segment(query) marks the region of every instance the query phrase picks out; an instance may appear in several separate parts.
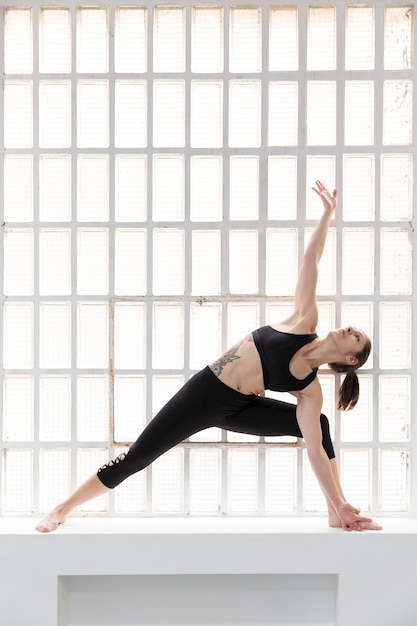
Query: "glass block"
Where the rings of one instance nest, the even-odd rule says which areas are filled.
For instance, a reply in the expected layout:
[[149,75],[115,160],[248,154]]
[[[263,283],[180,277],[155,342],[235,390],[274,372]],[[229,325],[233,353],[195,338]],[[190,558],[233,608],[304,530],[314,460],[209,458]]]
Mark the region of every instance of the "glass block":
[[153,236],[153,294],[158,295],[171,295],[184,294],[185,284],[185,262],[184,258],[185,250],[185,234],[183,229],[154,229]]
[[72,167],[70,154],[43,154],[40,157],[39,169],[40,167],[39,182],[39,219],[43,222],[67,222],[71,221],[72,208],[71,205],[72,192],[71,171]]
[[413,194],[412,190],[413,184],[413,155],[409,154],[381,154],[381,196],[380,209],[382,221],[408,221],[412,219],[413,209]]
[[115,302],[114,307],[114,367],[117,369],[145,369],[146,365],[146,304],[141,302]]
[[201,369],[218,357],[221,351],[221,303],[207,303],[202,306],[191,303],[190,308],[190,368],[196,370]]
[[323,212],[323,206],[319,197],[311,190],[315,185],[315,181],[319,180],[325,183],[328,189],[333,190],[336,185],[336,157],[331,155],[307,155],[306,162],[306,196],[305,200],[306,214],[307,219],[319,220]]
[[55,506],[57,502],[61,502],[68,497],[70,490],[70,465],[71,461],[69,449],[41,449],[39,459],[40,468],[39,487],[39,508],[40,512],[45,513],[50,511]]
[[409,451],[403,450],[397,450],[381,449],[379,452],[379,483],[378,487],[379,499],[379,506],[382,512],[400,512],[409,510],[409,498],[410,484],[409,486],[410,455]]
[[234,79],[236,80],[230,80],[229,87],[229,146],[235,148],[254,147],[260,147],[261,143],[261,82],[257,80]]
[[95,229],[79,228],[77,234],[77,293],[81,295],[106,295],[109,291],[109,232],[107,228],[99,229]]
[[190,452],[190,513],[216,513],[220,512],[221,502],[221,450],[215,449],[192,449]]
[[272,81],[269,84],[268,123],[268,144],[271,146],[296,146],[298,143],[298,83],[294,82]]
[[41,148],[67,148],[71,146],[71,81],[60,81],[40,81],[39,86],[39,144]]
[[[375,234],[373,228],[344,228],[342,236],[342,290],[343,294],[353,295],[370,294],[374,294],[374,238]],[[360,256],[356,251],[361,250]]]
[[185,82],[182,80],[155,80],[153,86],[153,146],[166,148],[175,147],[185,147]]
[[380,302],[380,329],[379,345],[380,369],[409,369],[411,366],[411,336],[412,332],[411,323],[411,314],[412,310],[410,302]]
[[359,507],[362,515],[371,509],[372,497],[371,493],[372,479],[372,475],[371,454],[370,450],[364,449],[348,450],[350,449],[341,449],[341,461],[340,465],[341,481],[343,485],[344,493],[348,502],[353,502],[355,507]]
[[253,331],[255,328],[259,327],[260,321],[260,316],[259,303],[255,302],[229,302],[227,309],[227,347],[231,346]]
[[380,270],[381,282],[380,288],[381,294],[403,295],[412,293],[412,252],[411,229],[396,229],[382,228],[380,249],[381,253],[381,266]]
[[33,191],[34,187],[33,170],[33,155],[5,155],[3,160],[4,174],[4,218],[5,222],[33,222]]
[[77,146],[80,148],[109,148],[109,80],[104,80],[97,79],[93,80],[78,80],[77,107]]
[[294,71],[298,70],[298,6],[271,6],[269,9],[269,71]]
[[152,367],[155,369],[182,369],[184,366],[184,308],[182,304],[178,303],[166,303],[160,302],[154,304],[153,313],[152,346]]
[[96,155],[78,154],[78,161],[77,216],[78,221],[87,222],[107,222],[109,219],[109,159],[108,155]]
[[206,231],[192,230],[192,260],[191,264],[192,282],[191,294],[198,296],[215,295],[220,295],[221,291],[221,231],[217,230],[204,230]]
[[167,375],[165,376],[153,376],[152,381],[152,417],[154,417],[176,393],[184,385],[184,377],[181,375]]
[[226,438],[228,442],[237,443],[250,443],[254,442],[255,443],[260,441],[260,437],[255,435],[235,432],[227,431]]
[[[131,476],[118,486],[114,493],[114,504],[115,512],[120,514],[133,513],[145,513],[147,506],[147,472],[145,470]],[[116,458],[120,453],[126,452],[126,448],[120,448],[115,450],[115,454]]]
[[32,369],[34,358],[34,302],[4,302],[3,307],[3,365],[4,369]]
[[[351,325],[363,330],[373,340],[374,327],[373,302],[341,302],[341,327],[345,327]],[[373,353],[372,350],[364,368],[368,369],[372,369],[373,365]]]
[[365,146],[374,144],[374,81],[346,81],[345,86],[345,106],[344,137],[345,145],[352,146]]
[[[323,253],[319,265],[318,280],[316,290],[317,295],[328,295],[335,294],[337,289],[337,273],[336,269],[337,247],[337,232],[335,228],[329,228]],[[304,243],[306,248],[313,232],[313,228],[306,228]]]
[[317,334],[321,337],[325,336],[329,332],[335,328],[336,309],[335,302],[324,302],[322,301],[318,303],[319,319],[317,327]]
[[147,145],[147,82],[134,80],[116,80],[115,85],[115,146],[118,148],[145,148]]
[[258,231],[254,230],[231,230],[229,234],[229,291],[233,294],[253,294],[257,293],[259,288],[258,281]]
[[266,232],[266,294],[273,296],[293,296],[298,274],[298,229],[294,228],[268,228]]
[[168,154],[164,155],[154,155],[153,160],[152,195],[152,216],[154,221],[180,221],[184,220],[185,212],[185,166],[184,155],[177,155]]
[[190,144],[192,148],[221,148],[223,145],[223,81],[211,81],[193,80],[191,83],[191,108],[190,131]]
[[109,380],[108,376],[77,376],[77,441],[107,441],[109,437],[110,411],[109,402]]
[[33,146],[33,83],[29,80],[5,80],[3,84],[4,90],[4,147],[16,149],[31,149]]
[[43,369],[62,369],[71,367],[71,302],[40,302],[40,309],[39,365]]
[[70,375],[41,375],[39,381],[39,439],[42,441],[70,441],[71,437],[71,379]]
[[108,37],[109,33],[108,16],[108,9],[97,7],[89,7],[83,6],[77,8],[77,72],[82,73],[103,73],[108,72],[109,66],[109,46]]
[[295,513],[297,506],[297,451],[294,449],[288,449],[280,448],[278,449],[270,448],[266,450],[265,457],[265,512],[278,514],[291,513]]
[[307,145],[317,146],[336,145],[336,81],[307,81]]
[[[372,413],[373,400],[372,377],[368,375],[359,375],[360,393],[357,405],[352,409],[347,412],[341,412],[341,441],[348,442],[372,441],[373,419],[373,411]],[[342,377],[341,383],[344,381]]]
[[215,427],[211,427],[206,429],[205,429],[194,434],[189,437],[189,442],[199,442],[197,443],[208,442],[210,443],[215,442],[222,442],[222,429]]
[[147,291],[147,234],[146,230],[138,229],[116,229],[115,236],[115,295],[146,295]]
[[2,436],[4,441],[33,441],[34,437],[34,381],[33,376],[27,376],[5,375],[3,378],[3,434]]
[[259,156],[230,156],[230,220],[257,220],[259,216]]
[[375,63],[375,6],[347,6],[345,10],[345,70],[370,70],[374,69]]
[[273,155],[268,157],[268,220],[294,220],[297,216],[297,156],[277,156]]
[[33,509],[33,497],[32,493],[33,487],[33,454],[32,450],[22,449],[15,449],[11,450],[4,450],[3,465],[4,474],[3,481],[3,486],[2,513],[31,513]]
[[254,513],[258,511],[258,452],[256,449],[242,448],[236,449],[228,449],[228,513]]
[[184,450],[180,448],[176,448],[170,450],[157,459],[152,465],[152,509],[154,513],[180,513],[183,511],[184,489]]
[[223,72],[224,65],[223,61],[224,51],[223,31],[224,25],[223,7],[217,6],[204,5],[202,6],[192,6],[192,13],[191,38],[191,71],[202,73],[218,73]]
[[332,70],[336,69],[336,7],[309,7],[307,21],[307,70]]
[[[93,474],[97,473],[98,468],[108,462],[108,453],[107,449],[99,448],[81,448],[77,450],[77,484],[81,484]],[[79,508],[80,512],[108,512],[108,494],[105,494],[84,504]]]
[[407,80],[400,80],[396,81],[384,81],[383,94],[384,105],[383,112],[383,145],[412,145],[413,100],[413,92],[412,82]]
[[303,498],[302,509],[304,512],[315,513],[322,513],[327,512],[327,507],[325,498],[322,492],[316,477],[311,468],[306,449],[303,449]]
[[222,156],[210,155],[205,156],[192,156],[190,163],[190,217],[191,221],[217,222],[222,220],[223,212],[223,163]]
[[233,73],[247,73],[260,72],[262,68],[261,43],[261,36],[262,18],[261,7],[245,7],[231,6],[229,18],[230,31],[229,44],[229,71]]
[[42,295],[71,295],[71,229],[41,229],[39,235],[39,293]]
[[266,303],[265,316],[265,324],[276,324],[281,321],[286,319],[291,316],[294,311],[294,302],[286,300],[284,301],[270,301]]
[[154,11],[153,56],[153,72],[185,72],[185,49],[186,27],[186,11],[185,7],[179,6],[155,6]]
[[382,442],[401,442],[410,440],[411,414],[411,377],[406,375],[400,376],[381,375],[379,379],[379,440]]
[[77,368],[92,368],[107,369],[109,366],[109,309],[108,302],[78,302],[78,323],[77,346]]
[[115,8],[115,71],[118,73],[145,73],[147,69],[147,24],[148,12],[146,7],[136,6],[119,7],[119,6]]
[[71,9],[66,7],[40,7],[40,14],[39,43],[39,71],[42,73],[57,73],[62,74],[71,72],[71,56],[72,52],[71,31]]
[[414,22],[413,18],[414,14],[412,5],[405,5],[401,6],[384,6],[384,70],[406,70],[413,68],[413,40]]
[[375,218],[375,162],[374,155],[352,154],[344,154],[343,159],[343,217],[344,221],[352,221],[356,222],[365,221],[373,221]]
[[146,221],[147,215],[147,155],[140,155],[117,154],[115,158],[115,222],[142,222]]
[[116,375],[114,379],[114,416],[113,437],[115,442],[131,442],[136,440],[146,425],[146,376]]
[[32,295],[34,292],[34,234],[33,229],[5,229],[3,238],[4,246],[4,293],[6,296],[13,295]]
[[5,74],[29,74],[33,72],[33,45],[32,22],[32,8],[18,7],[14,8],[8,7],[4,7],[4,70]]

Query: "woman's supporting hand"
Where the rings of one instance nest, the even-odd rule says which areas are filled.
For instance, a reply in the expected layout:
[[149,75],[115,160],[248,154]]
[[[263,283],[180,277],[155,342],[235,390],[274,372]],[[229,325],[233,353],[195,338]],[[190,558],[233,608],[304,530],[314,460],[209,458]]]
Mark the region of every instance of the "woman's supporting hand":
[[347,531],[377,530],[381,530],[383,527],[375,522],[373,522],[371,518],[360,516],[360,510],[345,502],[336,509],[343,529]]
[[337,207],[337,191],[335,188],[331,194],[322,182],[317,180],[316,183],[316,187],[312,188],[315,193],[321,198],[325,212],[329,212],[332,213]]

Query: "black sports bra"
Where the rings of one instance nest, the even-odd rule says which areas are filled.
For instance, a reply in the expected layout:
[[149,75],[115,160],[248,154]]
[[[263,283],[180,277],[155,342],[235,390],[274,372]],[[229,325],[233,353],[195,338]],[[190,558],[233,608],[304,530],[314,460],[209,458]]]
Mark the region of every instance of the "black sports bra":
[[262,366],[265,389],[276,391],[296,391],[301,390],[308,386],[315,378],[317,374],[317,369],[313,370],[308,376],[303,379],[299,379],[293,376],[289,369],[290,362],[295,353],[302,347],[317,338],[317,334],[295,334],[279,331],[269,326],[265,326],[253,331],[252,336],[260,357]]

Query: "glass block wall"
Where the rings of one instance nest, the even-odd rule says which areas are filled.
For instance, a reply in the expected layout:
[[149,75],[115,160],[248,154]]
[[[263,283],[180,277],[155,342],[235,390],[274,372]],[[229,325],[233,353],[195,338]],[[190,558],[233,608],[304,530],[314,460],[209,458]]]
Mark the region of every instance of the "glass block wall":
[[[412,332],[414,278],[412,268],[415,131],[413,121],[414,3],[321,3],[320,7],[303,2],[193,4],[187,1],[165,5],[148,2],[126,6],[110,1],[98,5],[10,3],[1,9],[4,46],[3,124],[0,135],[4,155],[2,265],[1,506],[2,515],[41,515],[111,457],[120,454],[182,383],[252,328],[284,318],[290,310],[300,259],[322,207],[310,189],[317,177],[340,189],[340,208],[331,226],[321,265],[319,285],[320,335],[346,323],[362,327],[373,338],[374,350],[361,375],[361,400],[353,411],[340,415],[334,408],[339,379],[324,369],[319,374],[346,495],[356,505],[376,516],[416,513],[416,474],[410,462],[413,396],[412,365],[417,343]],[[128,480],[113,493],[84,506],[82,512],[117,515],[204,514],[296,515],[325,512],[325,504],[300,441],[237,435],[209,429],[160,458],[152,467]]]

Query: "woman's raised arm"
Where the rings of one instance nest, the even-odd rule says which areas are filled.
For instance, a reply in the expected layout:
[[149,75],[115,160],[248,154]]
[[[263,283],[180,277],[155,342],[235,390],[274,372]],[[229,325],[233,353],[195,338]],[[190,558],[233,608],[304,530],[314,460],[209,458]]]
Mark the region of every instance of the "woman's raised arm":
[[313,187],[313,191],[321,198],[323,205],[323,214],[317,224],[312,234],[304,254],[298,279],[295,294],[295,314],[300,318],[304,318],[314,330],[318,318],[316,298],[316,289],[318,278],[318,265],[323,252],[329,226],[333,213],[337,206],[337,189],[330,193],[320,181],[316,181],[316,187]]

